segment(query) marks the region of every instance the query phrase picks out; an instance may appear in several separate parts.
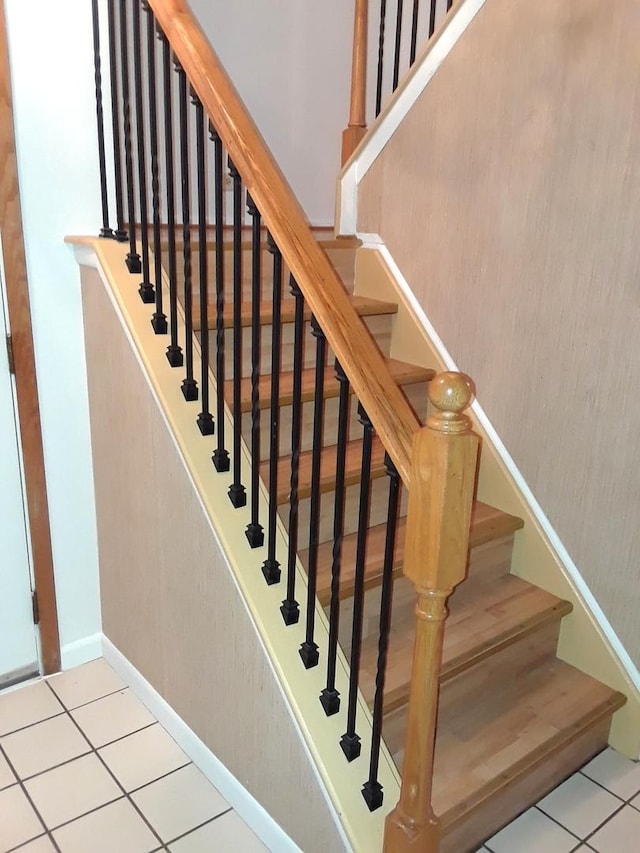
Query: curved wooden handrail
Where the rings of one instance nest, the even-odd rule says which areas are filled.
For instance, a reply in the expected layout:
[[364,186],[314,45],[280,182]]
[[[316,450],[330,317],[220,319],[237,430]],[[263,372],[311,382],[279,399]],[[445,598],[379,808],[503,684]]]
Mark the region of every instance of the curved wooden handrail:
[[351,303],[340,279],[328,258],[313,236],[303,211],[215,53],[184,0],[148,0],[178,59],[258,207],[286,262],[303,292],[306,302],[318,321],[405,484],[409,486],[413,437],[420,427],[417,417],[388,371],[383,357]]

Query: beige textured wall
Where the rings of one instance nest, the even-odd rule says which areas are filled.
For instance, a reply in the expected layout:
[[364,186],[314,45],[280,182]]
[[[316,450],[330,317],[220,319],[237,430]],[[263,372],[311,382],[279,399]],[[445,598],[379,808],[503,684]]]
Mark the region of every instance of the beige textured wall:
[[96,271],[83,267],[83,296],[98,525],[100,566],[104,632],[305,852],[344,850],[312,768],[223,555],[218,547],[151,393]]
[[632,658],[640,665],[640,192],[640,5],[634,0],[488,0],[361,184],[358,230],[380,233],[457,364],[475,378],[481,403]]

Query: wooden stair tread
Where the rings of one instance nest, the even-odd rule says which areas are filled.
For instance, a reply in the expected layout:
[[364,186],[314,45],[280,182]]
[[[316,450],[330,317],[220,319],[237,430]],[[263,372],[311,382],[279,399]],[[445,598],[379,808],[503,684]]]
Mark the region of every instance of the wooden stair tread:
[[[482,503],[476,500],[472,511],[469,548],[473,547],[514,532],[523,526],[523,520]],[[381,584],[386,534],[386,523],[369,528],[368,534],[365,573],[365,588],[368,589]],[[333,542],[326,542],[319,545],[317,575],[317,595],[322,605],[327,606],[330,600],[331,570],[333,555]],[[345,598],[353,594],[357,537],[355,533],[344,537],[342,551],[340,597]],[[406,523],[406,518],[399,518],[397,531],[394,561],[394,572],[396,576],[400,574],[403,560]],[[300,552],[300,557],[304,565],[308,565],[308,550]]]
[[[337,445],[332,445],[322,449],[320,479],[320,493],[331,491],[335,488]],[[360,481],[362,454],[362,440],[347,442],[345,473],[345,485],[352,485]],[[311,496],[312,451],[300,452],[299,463],[298,496],[300,500]],[[278,505],[288,503],[290,488],[291,456],[283,456],[278,461],[278,482],[277,501]],[[385,451],[380,440],[374,437],[372,446],[371,473],[372,480],[385,475],[384,459]],[[268,483],[269,469],[269,461],[260,464],[260,474],[264,481]]]
[[[557,621],[572,610],[572,605],[512,574],[476,586],[473,596],[459,597],[454,594],[449,600],[450,614],[446,622],[441,677],[441,684],[550,621]],[[397,708],[408,700],[410,684],[415,627],[414,602],[409,600],[404,613],[395,612],[390,636],[384,704],[387,711]],[[364,639],[362,646],[362,668],[361,689],[368,702],[373,703],[376,665],[378,651],[376,634]]]
[[[396,303],[384,301],[366,297],[351,296],[350,300],[358,314],[362,317],[388,315],[397,313],[398,307]],[[281,311],[281,323],[293,323],[295,318],[295,299],[287,297],[282,300]],[[267,300],[260,303],[260,325],[271,325],[273,321],[273,305],[271,300]],[[250,327],[252,323],[252,305],[250,301],[244,301],[241,306],[241,326]],[[224,313],[224,325],[226,329],[233,328],[233,306],[226,303]],[[208,323],[210,331],[215,331],[216,306],[214,301],[208,304]],[[193,328],[196,332],[201,330],[201,320],[199,304],[194,304],[193,311]],[[311,312],[306,306],[304,316],[306,321],[310,320]]]
[[[396,383],[401,386],[417,382],[429,382],[433,377],[435,371],[394,359],[386,358],[387,367]],[[279,398],[281,406],[291,405],[293,398],[293,370],[280,373]],[[302,402],[309,402],[315,398],[315,368],[305,368],[302,372]],[[269,408],[271,401],[271,374],[263,374],[259,380],[259,405],[260,409]],[[339,395],[339,383],[335,376],[332,368],[328,367],[325,374],[324,398],[328,399]],[[252,386],[250,377],[244,377],[241,381],[241,412],[250,412],[252,407],[251,402]],[[225,385],[225,397],[229,403],[233,398],[233,380],[226,380]]]
[[435,812],[440,816],[444,834],[454,828],[472,810],[554,756],[586,730],[605,720],[627,701],[624,696],[557,659],[550,659],[498,693],[487,691],[470,702],[466,696],[457,708],[440,717],[436,745],[433,802]]

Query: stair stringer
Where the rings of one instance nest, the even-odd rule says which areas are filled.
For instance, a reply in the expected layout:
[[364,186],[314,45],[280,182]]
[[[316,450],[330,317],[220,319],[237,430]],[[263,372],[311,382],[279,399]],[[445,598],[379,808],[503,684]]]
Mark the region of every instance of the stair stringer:
[[[250,550],[244,534],[250,519],[248,508],[234,510],[227,496],[232,474],[216,474],[210,459],[216,439],[201,436],[196,424],[199,402],[185,403],[179,386],[182,375],[170,367],[165,356],[167,336],[155,336],[150,324],[148,306],[143,305],[124,265],[125,248],[115,242],[87,239],[76,246],[76,257],[81,267],[93,267],[98,273],[123,334],[138,363],[155,408],[155,422],[167,432],[211,537],[212,563],[219,563],[237,594],[237,604],[252,627],[252,643],[275,684],[287,710],[296,738],[315,778],[315,808],[319,809],[318,793],[325,803],[321,820],[324,842],[306,812],[295,778],[291,780],[287,806],[265,801],[265,791],[246,782],[251,771],[244,767],[228,766],[249,791],[305,850],[340,849],[368,852],[381,849],[385,815],[395,806],[399,793],[399,775],[384,744],[380,756],[380,780],[385,792],[384,806],[371,814],[359,792],[368,775],[368,758],[371,740],[371,715],[365,700],[359,696],[358,731],[362,739],[362,758],[347,764],[338,743],[345,729],[345,711],[327,719],[317,699],[324,685],[328,624],[323,609],[316,604],[316,641],[320,648],[321,666],[305,671],[297,652],[304,639],[304,619],[298,625],[285,627],[278,609],[284,596],[284,571],[286,567],[286,530],[279,526],[277,553],[283,568],[283,583],[267,588],[260,568],[266,556],[266,548]],[[202,732],[179,707],[175,696],[167,695],[171,674],[147,672],[136,647],[125,648],[109,632],[109,622],[105,619],[104,633],[145,676],[225,764],[225,739]],[[253,725],[268,739],[274,707],[258,708]],[[345,701],[348,694],[348,664],[339,650],[336,684]],[[275,762],[262,768],[262,779],[289,773],[289,767]],[[306,600],[306,574],[298,563],[296,595],[301,604]],[[243,482],[249,483],[250,455],[243,442]],[[100,287],[91,271],[83,272],[85,292]],[[267,519],[266,490],[261,491],[260,519]],[[244,668],[237,674],[240,680],[251,680],[251,673]],[[199,364],[199,345],[194,336],[194,363]],[[232,436],[232,423],[227,410],[226,435]],[[86,336],[94,335],[99,323],[96,317]],[[184,325],[180,316],[179,340],[184,341]],[[135,620],[140,615],[134,606],[128,618]],[[211,399],[215,401],[215,385],[211,376]],[[118,411],[109,405],[114,425]],[[93,431],[100,419],[92,412]],[[216,702],[212,699],[210,713],[215,717]],[[171,639],[160,637],[159,648]],[[226,733],[229,739],[240,736],[230,731]]]
[[[640,675],[546,516],[534,497],[476,398],[470,411],[475,431],[481,438],[477,499],[524,519],[524,528],[516,533],[512,562],[513,573],[573,604],[573,612],[562,619],[557,655],[560,659],[625,695],[628,701],[613,717],[609,740],[611,745],[634,760],[640,756]],[[437,370],[459,370],[420,304],[416,302],[410,287],[383,241],[376,235],[358,234],[364,244],[357,252],[354,294],[398,303],[398,311],[393,321],[390,356]]]

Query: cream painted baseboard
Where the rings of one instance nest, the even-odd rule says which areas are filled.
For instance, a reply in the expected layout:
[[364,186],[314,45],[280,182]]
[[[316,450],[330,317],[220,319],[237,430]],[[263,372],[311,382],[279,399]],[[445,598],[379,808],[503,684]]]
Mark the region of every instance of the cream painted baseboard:
[[188,726],[144,677],[104,635],[99,635],[101,640],[101,652],[107,661],[168,732],[192,761],[221,794],[270,851],[277,853],[301,853],[300,849]]
[[61,646],[61,667],[63,671],[83,664],[102,656],[102,642],[103,636],[101,632],[71,643]]

